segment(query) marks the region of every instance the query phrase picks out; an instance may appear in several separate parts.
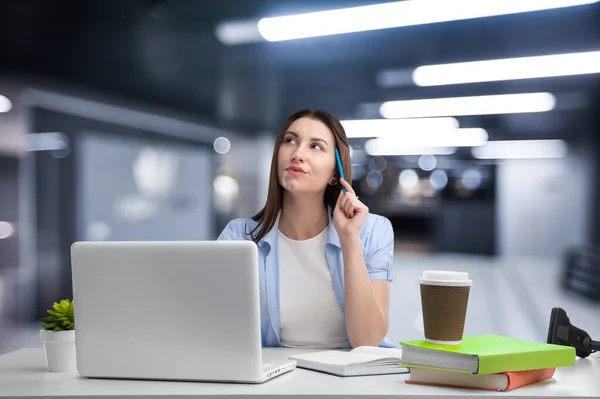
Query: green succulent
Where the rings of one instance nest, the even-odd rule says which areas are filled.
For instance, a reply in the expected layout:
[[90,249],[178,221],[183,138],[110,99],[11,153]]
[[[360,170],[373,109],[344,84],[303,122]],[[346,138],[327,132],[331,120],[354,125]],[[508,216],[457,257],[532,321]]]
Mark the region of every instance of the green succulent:
[[47,310],[47,312],[50,316],[42,318],[43,328],[45,330],[58,331],[75,330],[74,313],[74,303],[68,299],[64,299],[59,302],[61,303],[54,302],[52,309]]

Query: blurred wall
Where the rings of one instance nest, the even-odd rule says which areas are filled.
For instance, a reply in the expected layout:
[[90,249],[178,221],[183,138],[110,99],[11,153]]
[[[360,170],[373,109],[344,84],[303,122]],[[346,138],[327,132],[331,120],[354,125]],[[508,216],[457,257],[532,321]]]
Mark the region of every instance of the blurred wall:
[[30,270],[21,266],[27,261],[28,257],[24,244],[31,234],[27,222],[27,215],[23,214],[21,205],[27,193],[27,188],[21,181],[24,170],[21,160],[23,158],[26,145],[26,109],[22,96],[24,90],[22,85],[0,77],[0,94],[8,98],[12,104],[12,109],[5,113],[0,113],[0,222],[8,222],[12,227],[12,235],[0,240],[0,326],[12,325],[19,313],[22,297],[19,296],[19,283],[28,278]]
[[79,137],[77,176],[78,198],[76,239],[81,240],[207,240],[213,238],[213,230],[211,195],[214,170],[212,154],[207,147],[192,147],[179,144],[156,143],[141,139],[108,137],[104,134],[86,132]]
[[270,167],[272,158],[275,138],[272,133],[266,131],[249,138],[236,137],[231,140],[231,147],[229,151],[221,156],[218,177],[215,181],[214,190],[214,201],[218,218],[217,229],[221,231],[231,219],[239,217],[251,217],[261,210],[267,200]]
[[567,248],[574,246],[588,245],[590,238],[591,228],[590,217],[593,212],[592,196],[594,188],[593,175],[594,162],[592,153],[586,148],[571,146],[569,155],[565,158],[555,159],[504,160],[498,164],[497,201],[498,207],[497,220],[500,255],[523,255],[562,256]]
[[268,194],[270,171],[274,148],[274,144],[276,137],[267,132],[256,142],[257,148],[257,154],[260,154],[257,160],[257,168],[258,178],[257,191],[256,195],[258,208],[261,209],[266,202]]
[[[214,139],[223,135],[233,139],[238,133],[211,125],[187,115],[138,103],[46,82],[10,80],[3,79],[0,92],[13,102],[13,110],[0,115],[0,154],[10,154],[18,165],[10,170],[11,178],[18,184],[0,192],[0,202],[3,196],[19,206],[10,208],[14,214],[1,217],[15,221],[15,236],[5,242],[0,253],[18,253],[18,260],[13,267],[12,280],[4,277],[0,287],[4,297],[13,298],[12,302],[3,301],[4,308],[14,304],[14,314],[19,316],[19,322],[30,322],[38,319],[50,302],[70,293],[70,266],[68,248],[75,239],[209,239],[215,236],[212,201],[212,182],[219,159],[212,148]],[[161,196],[162,209],[171,215],[159,223],[161,228],[129,229],[124,225],[110,226],[112,234],[106,234],[106,225],[99,223],[98,202],[103,190],[118,189],[127,178],[132,189],[145,195],[142,202],[121,204],[121,208],[134,213],[148,205],[147,194]],[[47,132],[58,132],[67,136],[70,146],[65,152],[33,147],[43,143],[36,138]],[[98,133],[96,137],[112,137],[112,144],[101,140],[79,148],[79,140],[86,131]],[[166,185],[155,184],[163,173],[176,170],[177,178]],[[80,198],[78,188],[85,181],[91,189],[85,198]],[[128,165],[116,163],[115,156],[131,154]],[[78,211],[83,199],[87,203],[80,209],[88,215],[86,221]],[[173,162],[174,157],[164,158],[164,150],[176,154],[177,161]],[[102,178],[100,183],[93,178],[94,173]],[[153,144],[154,153],[147,148],[149,142]],[[75,232],[80,219],[82,228]],[[143,151],[147,156],[139,158]],[[10,248],[4,248],[10,240]],[[137,180],[132,176],[138,172]]]
[[[35,252],[36,281],[33,285],[37,304],[34,318],[39,318],[53,300],[72,296],[70,253],[70,245],[77,240],[194,240],[211,239],[214,235],[212,197],[212,185],[217,161],[209,140],[202,136],[201,126],[196,132],[197,140],[170,133],[168,122],[163,128],[156,126],[151,130],[146,125],[133,126],[113,119],[110,114],[74,115],[67,109],[59,111],[34,106],[31,113],[32,140],[44,136],[45,132],[60,132],[69,144],[68,151],[42,150],[34,152],[30,158],[35,167],[35,173],[31,177],[35,188],[34,219],[36,238]],[[102,103],[96,109],[102,110]]]
[[0,95],[7,97],[12,102],[12,109],[8,112],[4,113],[0,113],[0,155],[16,157],[22,155],[25,149],[25,145],[26,119],[24,118],[25,106],[22,99],[23,87],[14,82],[0,78]]
[[16,281],[18,261],[18,241],[17,237],[18,231],[17,221],[18,215],[18,159],[13,157],[0,156],[0,326],[6,323],[14,317],[14,308],[10,305],[14,304],[15,289],[14,285]]

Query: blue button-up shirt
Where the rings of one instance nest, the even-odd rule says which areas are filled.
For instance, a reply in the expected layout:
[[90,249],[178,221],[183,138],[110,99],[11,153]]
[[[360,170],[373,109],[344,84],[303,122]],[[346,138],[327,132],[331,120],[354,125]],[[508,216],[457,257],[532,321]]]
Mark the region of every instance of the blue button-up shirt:
[[[258,242],[261,328],[262,343],[263,347],[273,347],[280,346],[280,309],[278,231],[280,212],[272,229]],[[390,221],[385,217],[369,213],[364,221],[360,234],[366,266],[371,279],[384,279],[392,282],[391,272],[394,250],[394,235]],[[345,317],[344,272],[341,246],[338,234],[334,226],[330,208],[328,212],[330,218],[327,241],[325,249],[334,292],[343,316]],[[237,218],[230,221],[219,236],[217,240],[253,240],[249,233],[257,226],[257,222],[249,218]],[[386,347],[399,347],[385,338],[379,345]]]

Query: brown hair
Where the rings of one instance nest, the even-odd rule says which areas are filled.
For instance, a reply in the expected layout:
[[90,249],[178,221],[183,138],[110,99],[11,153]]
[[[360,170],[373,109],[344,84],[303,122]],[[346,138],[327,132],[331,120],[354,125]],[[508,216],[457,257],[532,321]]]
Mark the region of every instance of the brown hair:
[[[283,203],[283,188],[279,183],[277,167],[278,163],[278,153],[284,137],[292,123],[300,118],[307,117],[320,121],[330,129],[334,136],[335,140],[335,144],[339,151],[343,169],[345,180],[351,183],[351,163],[349,146],[345,131],[339,120],[333,115],[328,112],[321,110],[317,110],[303,109],[290,116],[280,131],[275,142],[271,165],[267,200],[265,205],[262,210],[251,218],[259,223],[250,233],[254,242],[258,243],[273,227]],[[338,180],[338,184],[327,186],[324,195],[324,205],[334,208],[338,197],[342,187]]]

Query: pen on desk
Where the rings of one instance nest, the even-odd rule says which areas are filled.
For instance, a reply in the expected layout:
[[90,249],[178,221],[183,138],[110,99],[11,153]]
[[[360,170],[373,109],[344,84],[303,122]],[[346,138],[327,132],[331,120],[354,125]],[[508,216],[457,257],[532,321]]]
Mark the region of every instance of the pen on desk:
[[[341,160],[338,148],[336,146],[335,150],[335,154],[338,168],[340,179],[345,179],[342,166]],[[342,184],[342,189],[345,194],[347,191],[343,185]]]

